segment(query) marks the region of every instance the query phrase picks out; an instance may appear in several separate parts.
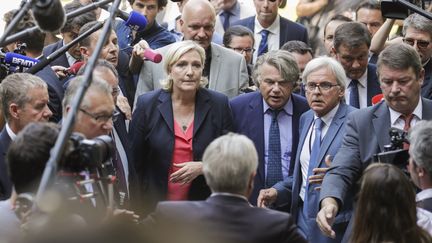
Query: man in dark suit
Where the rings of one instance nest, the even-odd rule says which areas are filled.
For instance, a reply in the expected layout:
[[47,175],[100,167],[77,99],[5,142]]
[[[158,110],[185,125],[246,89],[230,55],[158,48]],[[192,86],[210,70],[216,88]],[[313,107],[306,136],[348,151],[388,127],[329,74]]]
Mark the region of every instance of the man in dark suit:
[[[381,88],[385,99],[374,106],[351,113],[348,118],[346,128],[346,134],[343,139],[342,145],[335,157],[330,168],[325,175],[320,195],[320,210],[317,217],[318,225],[324,234],[331,237],[337,237],[332,227],[336,216],[342,206],[346,207],[351,201],[356,192],[356,185],[363,171],[372,161],[374,154],[384,151],[384,146],[390,144],[389,127],[395,127],[399,129],[407,130],[419,121],[432,119],[432,101],[420,97],[420,90],[424,77],[424,73],[419,56],[415,49],[405,44],[394,44],[389,46],[380,54],[377,62]],[[349,240],[353,219],[350,222],[343,241]]]
[[319,187],[328,168],[325,160],[327,156],[334,157],[341,145],[343,136],[345,132],[345,122],[348,114],[356,109],[343,103],[345,87],[345,72],[342,66],[335,60],[329,57],[318,57],[307,64],[303,74],[303,82],[306,92],[306,96],[311,110],[303,114],[300,119],[300,137],[293,176],[288,178],[269,189],[261,190],[258,200],[258,206],[265,207],[272,203],[281,204],[291,200],[291,212],[299,227],[300,231],[309,242],[340,242],[351,215],[351,208],[344,209],[339,213],[334,226],[337,231],[338,239],[331,239],[321,234],[315,220],[319,207]]
[[423,84],[421,90],[421,96],[432,100],[432,64],[431,60],[432,54],[432,27],[432,20],[424,17],[418,14],[412,14],[405,19],[403,29],[404,43],[408,44],[414,47],[418,53],[421,59],[422,64],[425,71],[425,76]]
[[[84,24],[91,22],[96,20],[96,16],[94,12],[90,11],[68,19],[63,27],[60,31],[60,33],[63,39],[57,42],[47,46],[43,49],[43,53],[44,57],[48,56],[59,49],[68,44],[77,37],[80,29]],[[74,45],[68,49],[68,51],[52,61],[49,66],[60,66],[68,68],[81,59],[81,55],[79,45]],[[74,1],[64,6],[65,12],[69,13],[74,11],[84,6],[77,2]]]
[[[258,152],[259,163],[253,191],[249,199],[251,203],[255,205],[258,195],[260,189],[269,188],[279,181],[287,178],[293,173],[295,157],[299,137],[298,128],[301,114],[309,109],[307,102],[303,97],[291,93],[299,77],[299,72],[297,64],[293,56],[285,51],[272,51],[259,57],[255,65],[252,76],[260,91],[242,95],[231,100],[230,104],[232,109],[234,121],[234,130],[249,137],[254,142]],[[279,143],[270,143],[273,140],[272,131],[277,131],[275,138],[279,139]],[[276,119],[274,121],[273,115],[274,111],[278,112]],[[270,155],[273,149],[277,149],[275,153]]]
[[254,33],[255,43],[254,47],[257,51],[255,52],[253,60],[255,61],[259,55],[271,50],[277,50],[290,40],[299,40],[308,43],[308,34],[305,27],[297,23],[291,21],[278,15],[278,8],[282,1],[283,0],[268,1],[254,0],[254,4],[256,9],[256,15],[235,22],[230,26],[238,25],[242,25],[250,29]]
[[22,73],[18,73],[7,76],[0,85],[0,96],[2,104],[3,113],[5,117],[6,124],[0,134],[0,199],[6,199],[10,197],[12,188],[9,176],[7,172],[7,164],[5,160],[5,156],[10,143],[15,138],[17,133],[21,131],[28,123],[39,121],[48,121],[52,114],[48,106],[49,95],[46,83],[38,77],[30,74]]
[[410,157],[408,169],[412,180],[417,187],[422,190],[416,196],[417,207],[422,208],[432,213],[432,153],[431,149],[432,143],[432,121],[420,121],[409,133],[409,137],[410,145],[409,149]]
[[373,64],[368,64],[368,59],[370,43],[370,36],[368,31],[364,24],[352,22],[342,24],[336,28],[333,42],[334,46],[332,50],[335,54],[335,58],[341,63],[345,70],[346,74],[347,92],[345,92],[345,97],[346,103],[357,108],[364,108],[372,105],[372,98],[376,95],[381,93],[381,91],[376,73],[376,68]]
[[[288,242],[306,242],[297,231],[291,216],[285,213],[253,207],[248,203],[247,198],[252,191],[254,177],[256,173],[258,161],[257,153],[253,142],[245,136],[231,133],[216,139],[207,147],[203,156],[203,170],[206,181],[213,193],[206,201],[188,202],[159,202],[156,211],[145,220],[145,225],[150,228],[149,232],[155,232],[155,226],[158,233],[166,231],[166,225],[176,225],[170,228],[169,243],[173,238],[177,242],[220,242],[226,243],[243,242],[247,243]],[[183,234],[173,233],[183,231]],[[166,234],[157,237],[164,237]]]

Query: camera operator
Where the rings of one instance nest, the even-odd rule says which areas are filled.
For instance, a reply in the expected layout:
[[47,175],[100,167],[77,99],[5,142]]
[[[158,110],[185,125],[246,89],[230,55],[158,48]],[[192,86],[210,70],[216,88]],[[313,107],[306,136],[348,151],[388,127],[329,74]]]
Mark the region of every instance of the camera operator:
[[11,185],[4,156],[10,144],[15,138],[17,133],[21,131],[25,126],[31,122],[44,121],[48,121],[52,114],[48,106],[49,97],[46,83],[38,77],[27,73],[16,73],[6,77],[0,85],[0,97],[3,115],[4,115],[7,123],[0,134],[0,199],[7,199],[11,194]]
[[[384,145],[390,144],[389,128],[393,127],[407,131],[419,121],[432,119],[432,101],[420,97],[420,91],[424,78],[424,73],[419,56],[414,48],[406,44],[394,44],[387,47],[379,56],[377,64],[378,75],[381,89],[385,100],[371,107],[352,112],[348,118],[346,132],[340,149],[336,155],[330,168],[324,178],[320,195],[320,204],[321,208],[317,216],[317,222],[322,232],[329,237],[335,238],[335,232],[332,228],[335,218],[341,208],[352,202],[357,189],[357,182],[363,171],[372,161],[373,155],[384,150]],[[352,218],[343,239],[349,239],[352,228]]]
[[[24,192],[28,197],[33,197],[36,192],[52,147],[53,147],[58,134],[59,129],[56,125],[49,123],[31,123],[22,130],[11,144],[7,155],[11,179],[15,189],[11,198],[0,202],[0,233],[2,242],[11,242],[19,236],[19,230],[20,224],[25,222],[26,218],[19,218],[20,213],[15,213],[13,208],[17,207],[17,201],[24,199]],[[19,194],[21,199],[16,199]],[[24,209],[22,203],[20,209]],[[24,214],[25,214],[24,210],[19,210]]]
[[[92,139],[98,136],[111,134],[113,129],[113,120],[117,120],[119,113],[115,108],[112,92],[113,88],[106,81],[96,77],[93,80],[86,93],[77,114],[75,124],[73,131],[81,133],[88,139]],[[70,111],[72,98],[75,96],[82,81],[82,77],[78,77],[72,79],[66,91],[63,103],[63,108],[65,112],[64,117]],[[101,212],[105,212],[105,205],[100,200],[98,201],[99,196],[97,194],[94,201],[92,202],[96,209]],[[122,194],[118,195],[115,195],[115,199],[118,203],[122,201]],[[91,185],[86,189],[93,192],[99,188],[93,187]],[[133,219],[136,215],[129,211],[123,211],[126,214],[130,214]]]

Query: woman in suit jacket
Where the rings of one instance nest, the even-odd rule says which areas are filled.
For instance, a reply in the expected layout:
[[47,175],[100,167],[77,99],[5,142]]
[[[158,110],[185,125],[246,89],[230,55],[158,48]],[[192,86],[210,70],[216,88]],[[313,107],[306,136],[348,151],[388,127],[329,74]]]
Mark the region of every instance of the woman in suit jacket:
[[140,187],[139,206],[146,213],[153,208],[158,201],[165,200],[201,200],[206,198],[210,193],[202,174],[202,167],[201,158],[205,148],[214,139],[227,132],[232,130],[232,117],[227,96],[204,88],[206,80],[202,75],[205,59],[205,50],[193,41],[182,41],[174,44],[164,57],[165,61],[164,68],[167,73],[167,78],[163,83],[163,88],[139,96],[133,116],[130,130],[133,160],[138,174],[138,186]]

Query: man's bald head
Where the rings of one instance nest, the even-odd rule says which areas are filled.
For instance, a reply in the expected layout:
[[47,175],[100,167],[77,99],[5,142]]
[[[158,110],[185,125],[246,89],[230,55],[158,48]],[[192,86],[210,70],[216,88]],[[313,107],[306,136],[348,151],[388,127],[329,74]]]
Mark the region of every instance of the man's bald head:
[[199,44],[205,49],[209,47],[212,39],[216,18],[216,14],[214,9],[210,2],[206,0],[190,0],[184,5],[183,9],[182,16],[180,20],[181,30],[184,36],[184,40],[192,40]]

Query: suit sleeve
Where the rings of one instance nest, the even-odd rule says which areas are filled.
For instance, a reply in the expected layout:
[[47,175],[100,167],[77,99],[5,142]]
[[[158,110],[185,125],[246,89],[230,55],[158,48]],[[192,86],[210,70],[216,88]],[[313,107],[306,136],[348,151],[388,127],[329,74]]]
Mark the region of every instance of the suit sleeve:
[[148,61],[144,61],[142,65],[138,80],[137,87],[135,95],[135,107],[137,104],[137,100],[140,95],[150,91],[154,90],[153,77],[153,64]]
[[242,56],[239,69],[240,70],[239,77],[239,93],[240,95],[241,91],[249,86],[249,76],[248,74],[246,62],[244,58]]
[[284,231],[283,232],[282,238],[280,242],[289,243],[293,242],[300,243],[306,243],[307,241],[303,237],[298,231],[297,226],[295,225],[293,217],[290,216],[288,221],[286,223],[286,230]]
[[357,123],[356,116],[352,116],[352,112],[348,117],[346,127],[346,131],[341,148],[335,157],[330,168],[326,174],[322,186],[320,196],[320,201],[327,197],[332,197],[336,199],[343,205],[346,196],[348,192],[353,190],[353,186],[361,175],[362,171],[362,162],[361,162],[359,146],[360,146],[359,137],[361,133],[359,129],[361,125]]

